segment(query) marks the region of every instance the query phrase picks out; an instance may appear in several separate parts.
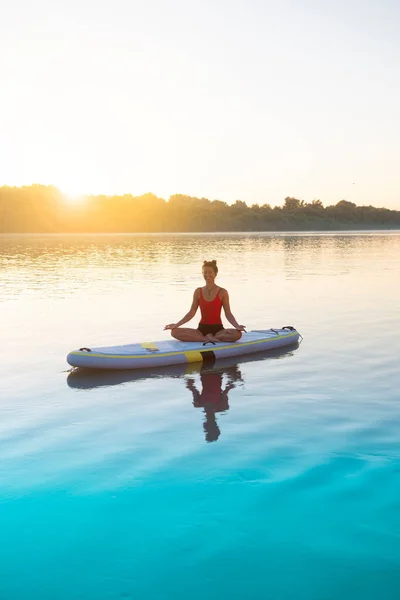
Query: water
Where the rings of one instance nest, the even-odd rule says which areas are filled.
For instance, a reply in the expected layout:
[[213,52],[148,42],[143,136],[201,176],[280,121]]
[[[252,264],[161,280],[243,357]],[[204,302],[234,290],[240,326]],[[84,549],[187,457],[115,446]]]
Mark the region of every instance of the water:
[[[399,289],[400,236],[397,232],[335,234],[94,236],[0,236],[0,330],[2,334],[0,424],[0,600],[41,599],[219,599],[223,598],[397,600],[400,587],[400,458]],[[189,308],[193,289],[199,284],[202,260],[215,258],[220,265],[219,283],[229,289],[234,316],[250,329],[294,324],[305,338],[297,349],[208,371],[171,369],[158,373],[125,373],[81,377],[68,373],[64,355],[74,347],[166,339],[163,324],[179,319]],[[219,387],[224,394],[215,399]]]

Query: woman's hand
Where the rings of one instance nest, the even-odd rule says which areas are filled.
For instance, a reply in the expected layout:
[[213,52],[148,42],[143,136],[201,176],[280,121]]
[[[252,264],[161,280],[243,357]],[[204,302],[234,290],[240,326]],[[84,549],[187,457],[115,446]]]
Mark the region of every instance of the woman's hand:
[[170,323],[172,324],[165,325],[164,330],[171,330],[176,328],[177,326],[177,324],[175,323]]
[[191,391],[196,389],[195,384],[195,380],[192,378],[188,378],[186,381],[186,388],[190,390]]
[[235,328],[239,331],[243,331],[246,332],[246,326],[242,325],[239,325]]

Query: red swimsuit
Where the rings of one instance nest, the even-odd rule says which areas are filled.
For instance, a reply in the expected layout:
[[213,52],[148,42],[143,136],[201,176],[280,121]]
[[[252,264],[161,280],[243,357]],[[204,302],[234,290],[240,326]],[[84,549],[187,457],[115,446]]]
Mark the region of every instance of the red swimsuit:
[[209,301],[205,300],[203,296],[202,290],[200,287],[199,307],[200,305],[201,317],[200,324],[215,325],[222,325],[221,315],[222,301],[219,295],[220,289],[213,301]]

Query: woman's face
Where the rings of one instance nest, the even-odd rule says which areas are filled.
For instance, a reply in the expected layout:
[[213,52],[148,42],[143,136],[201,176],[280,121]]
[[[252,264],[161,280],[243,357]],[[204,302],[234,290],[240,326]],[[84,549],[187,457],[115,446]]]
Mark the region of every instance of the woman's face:
[[207,284],[208,283],[213,283],[216,276],[216,275],[213,268],[208,266],[207,267],[203,267],[202,272],[203,272],[203,276]]

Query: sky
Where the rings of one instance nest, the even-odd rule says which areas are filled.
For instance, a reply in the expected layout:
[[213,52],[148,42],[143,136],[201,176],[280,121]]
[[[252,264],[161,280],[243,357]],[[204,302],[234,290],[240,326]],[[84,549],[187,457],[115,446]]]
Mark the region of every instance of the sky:
[[68,194],[140,194],[152,192],[166,199],[176,193],[234,202],[281,205],[287,195],[309,201],[320,199],[325,206],[343,199],[359,204],[400,209],[400,4],[399,0],[279,0],[116,0],[112,2],[100,0],[4,0],[0,5],[0,185],[53,184]]

